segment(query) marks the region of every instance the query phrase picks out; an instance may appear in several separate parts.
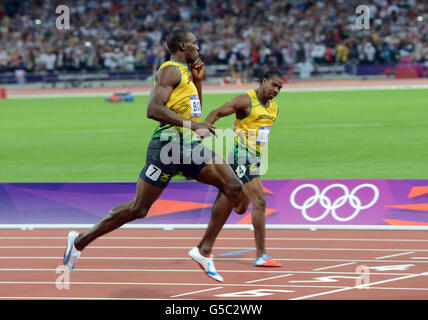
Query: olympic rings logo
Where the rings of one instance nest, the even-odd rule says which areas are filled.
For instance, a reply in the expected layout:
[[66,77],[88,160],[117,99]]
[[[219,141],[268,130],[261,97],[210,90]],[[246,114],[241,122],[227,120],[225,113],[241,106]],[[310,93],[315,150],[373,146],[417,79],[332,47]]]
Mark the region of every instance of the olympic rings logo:
[[[379,190],[375,185],[366,183],[368,184],[362,184],[356,187],[350,192],[346,186],[342,184],[333,184],[327,187],[321,192],[318,187],[312,184],[304,184],[295,189],[290,196],[290,201],[293,207],[300,210],[304,218],[309,221],[318,221],[323,219],[331,212],[333,218],[337,221],[344,222],[352,220],[358,215],[360,211],[369,208],[375,204],[379,198]],[[363,205],[360,199],[355,195],[360,189],[368,188],[373,191],[373,199],[367,204]],[[308,198],[301,204],[296,203],[296,196],[301,190],[307,188],[314,190],[314,195]],[[341,207],[347,202],[355,209],[353,213],[346,217],[339,217],[336,210]],[[307,210],[315,205],[318,201],[325,210],[319,217],[310,217]],[[325,194],[334,188],[338,188],[342,190],[344,194],[333,201]]]

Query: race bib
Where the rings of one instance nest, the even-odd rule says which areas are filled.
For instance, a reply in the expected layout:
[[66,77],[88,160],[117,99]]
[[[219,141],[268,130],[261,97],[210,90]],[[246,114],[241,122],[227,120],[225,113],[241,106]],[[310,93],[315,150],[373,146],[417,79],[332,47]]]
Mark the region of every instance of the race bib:
[[152,164],[151,163],[146,172],[146,176],[151,179],[151,180],[156,181],[158,180],[162,172],[161,169],[156,166]]
[[257,144],[265,144],[268,142],[268,138],[270,130],[270,126],[263,126],[259,127],[258,133],[256,141]]
[[241,178],[245,175],[246,171],[246,169],[245,165],[239,165],[236,169],[235,171],[238,177]]
[[201,102],[200,104],[199,96],[197,95],[191,95],[190,98],[191,111],[190,116],[193,117],[201,117],[202,113]]

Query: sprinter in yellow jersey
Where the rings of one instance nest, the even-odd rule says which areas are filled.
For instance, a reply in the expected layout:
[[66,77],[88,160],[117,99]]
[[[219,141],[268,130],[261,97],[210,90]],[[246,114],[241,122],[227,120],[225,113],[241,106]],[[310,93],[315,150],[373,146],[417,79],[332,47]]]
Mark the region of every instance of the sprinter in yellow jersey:
[[[107,216],[86,232],[79,234],[74,230],[69,233],[66,251],[64,257],[64,264],[72,270],[81,251],[90,243],[97,238],[120,227],[124,224],[139,218],[144,218],[169,182],[171,177],[178,171],[203,183],[213,185],[219,189],[218,195],[213,205],[209,224],[203,237],[198,245],[189,251],[189,256],[198,263],[209,277],[217,281],[223,281],[222,277],[216,272],[211,252],[215,239],[229,216],[241,191],[242,183],[236,176],[230,166],[213,152],[202,144],[198,139],[192,139],[192,134],[186,136],[185,127],[202,137],[208,136],[215,133],[215,127],[210,124],[199,122],[201,116],[202,80],[204,73],[204,64],[199,58],[197,41],[192,32],[176,29],[168,36],[167,44],[171,54],[171,60],[162,65],[156,75],[154,87],[150,95],[146,116],[159,122],[159,126],[155,129],[147,151],[146,164],[141,172],[137,184],[135,198],[112,209]],[[204,161],[199,161],[202,154]],[[187,66],[191,64],[191,72]],[[171,157],[170,152],[176,153]],[[178,154],[178,159],[173,157]]]
[[254,266],[267,267],[281,267],[282,265],[266,254],[265,241],[265,214],[266,202],[264,188],[261,182],[259,170],[261,157],[264,149],[268,142],[269,133],[278,115],[279,109],[274,99],[282,89],[283,83],[283,78],[280,72],[276,70],[268,70],[260,81],[260,86],[254,90],[249,90],[246,94],[240,95],[213,111],[206,117],[205,122],[214,124],[218,119],[232,114],[236,115],[233,130],[235,135],[234,146],[229,155],[228,162],[231,166],[243,184],[243,191],[233,209],[239,214],[245,213],[251,201],[253,203],[252,214],[256,247],[256,257],[254,261]]

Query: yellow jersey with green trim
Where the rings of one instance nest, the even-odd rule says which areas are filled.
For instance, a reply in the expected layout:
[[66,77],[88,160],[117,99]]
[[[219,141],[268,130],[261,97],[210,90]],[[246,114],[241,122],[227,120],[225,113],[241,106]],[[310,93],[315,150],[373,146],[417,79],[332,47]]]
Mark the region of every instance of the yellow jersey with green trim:
[[271,99],[267,107],[261,104],[254,89],[247,91],[247,93],[251,100],[251,109],[249,114],[240,120],[237,116],[233,125],[233,129],[235,136],[235,151],[238,147],[242,150],[244,149],[260,157],[268,141],[270,130],[277,117],[279,110],[277,103]]
[[[202,114],[202,110],[197,89],[191,78],[187,65],[182,63],[170,60],[164,63],[159,67],[159,70],[167,66],[176,66],[180,74],[180,80],[173,89],[170,97],[166,105],[166,107],[185,119],[191,120],[199,122]],[[160,123],[153,133],[152,138],[159,138],[164,131],[168,129],[175,129],[170,131],[168,135],[172,135],[175,130],[182,136],[183,128],[169,124]]]

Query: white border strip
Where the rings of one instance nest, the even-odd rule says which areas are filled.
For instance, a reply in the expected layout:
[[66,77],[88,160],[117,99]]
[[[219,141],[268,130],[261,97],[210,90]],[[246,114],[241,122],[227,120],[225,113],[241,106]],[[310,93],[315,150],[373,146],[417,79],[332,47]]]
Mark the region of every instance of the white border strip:
[[[265,227],[272,230],[277,229],[281,230],[288,229],[308,229],[312,231],[319,230],[409,230],[414,231],[419,230],[424,231],[428,231],[428,226],[398,225],[400,226],[392,225],[309,225],[269,224]],[[19,229],[23,230],[44,229],[90,229],[94,224],[0,224],[0,229]],[[119,228],[122,229],[162,229],[166,230],[185,229],[205,229],[208,224],[127,224]],[[250,224],[226,224],[222,229],[246,229],[253,230],[253,226]]]

